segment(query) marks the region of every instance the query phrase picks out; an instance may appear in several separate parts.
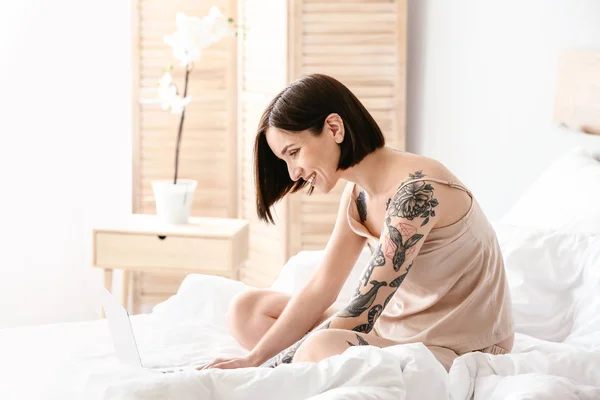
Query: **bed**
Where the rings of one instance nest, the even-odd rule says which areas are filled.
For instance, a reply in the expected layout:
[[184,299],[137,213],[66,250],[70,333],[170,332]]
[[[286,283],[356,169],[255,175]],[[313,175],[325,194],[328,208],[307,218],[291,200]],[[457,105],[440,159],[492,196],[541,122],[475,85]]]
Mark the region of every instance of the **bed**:
[[[600,235],[596,233],[574,232],[560,229],[519,226],[511,223],[509,214],[506,219],[495,224],[506,262],[518,332],[513,353],[508,355],[473,353],[458,357],[448,374],[422,344],[404,345],[383,349],[366,346],[354,346],[344,353],[316,364],[291,364],[272,369],[214,370],[165,375],[157,372],[121,365],[116,358],[105,320],[1,330],[0,335],[1,368],[0,399],[280,399],[503,399],[507,398],[550,399],[600,399],[600,391],[600,307]],[[145,367],[200,364],[217,356],[242,355],[246,353],[227,332],[225,315],[229,301],[247,286],[243,283],[216,276],[189,275],[183,282],[177,294],[154,308],[153,313],[133,316],[132,322]],[[301,252],[288,262],[273,288],[291,293],[295,292],[314,268],[322,252]],[[350,295],[360,262],[369,258],[365,251],[339,297],[339,301]],[[556,165],[561,168],[582,157],[581,153],[572,153]],[[593,160],[598,165],[588,171],[600,180],[600,162]],[[600,227],[600,214],[593,216]],[[596,199],[600,205],[600,192]]]
[[[513,353],[506,355],[471,353],[457,358],[448,374],[423,344],[400,345],[384,349],[367,346],[353,346],[344,353],[321,362],[284,365],[274,369],[256,368],[223,371],[213,370],[167,374],[121,365],[115,356],[106,320],[0,330],[0,399],[282,399],[504,399],[600,399],[600,275],[600,153],[577,147],[566,152],[552,163],[503,218],[494,224],[505,261],[511,291],[517,334]],[[157,305],[150,314],[132,316],[132,323],[144,366],[151,367],[201,364],[218,356],[240,356],[247,352],[229,335],[226,326],[226,312],[232,297],[249,287],[243,283],[225,278],[194,274],[186,277],[175,296]],[[272,287],[288,293],[297,292],[322,258],[322,251],[305,251],[291,258]],[[365,249],[337,300],[342,303],[349,298],[369,256]],[[580,107],[560,116],[564,126],[583,125],[577,110],[590,110]],[[595,132],[597,120],[585,124],[585,130]],[[565,62],[582,62],[579,54],[576,61],[569,57]],[[600,57],[592,54],[585,64]]]

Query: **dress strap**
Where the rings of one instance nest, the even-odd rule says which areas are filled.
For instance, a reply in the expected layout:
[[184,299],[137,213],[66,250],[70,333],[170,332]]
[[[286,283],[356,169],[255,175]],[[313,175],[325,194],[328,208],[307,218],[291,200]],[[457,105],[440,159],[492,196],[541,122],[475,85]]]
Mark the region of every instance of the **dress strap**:
[[420,181],[432,181],[438,183],[447,185],[453,188],[459,189],[464,191],[472,197],[472,195],[471,191],[462,185],[457,183],[453,181],[443,180],[435,178],[417,178],[419,179],[415,179],[404,182],[397,190],[398,191],[408,184]]

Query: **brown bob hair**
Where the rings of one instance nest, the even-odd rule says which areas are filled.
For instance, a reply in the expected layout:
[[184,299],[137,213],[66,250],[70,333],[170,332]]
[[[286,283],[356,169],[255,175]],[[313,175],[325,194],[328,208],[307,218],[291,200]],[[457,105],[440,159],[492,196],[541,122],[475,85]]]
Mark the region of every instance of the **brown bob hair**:
[[351,91],[339,81],[329,76],[321,74],[310,74],[302,77],[277,94],[265,109],[260,119],[254,146],[254,174],[256,189],[256,206],[259,219],[268,222],[274,223],[270,208],[288,193],[298,191],[307,184],[302,178],[295,182],[290,178],[285,161],[277,157],[270,148],[266,139],[266,130],[271,127],[291,133],[307,130],[318,137],[321,133],[327,116],[336,112],[343,121],[345,133],[343,141],[339,144],[341,152],[338,168],[344,170],[358,163],[368,154],[385,145],[385,140],[380,128],[368,111]]

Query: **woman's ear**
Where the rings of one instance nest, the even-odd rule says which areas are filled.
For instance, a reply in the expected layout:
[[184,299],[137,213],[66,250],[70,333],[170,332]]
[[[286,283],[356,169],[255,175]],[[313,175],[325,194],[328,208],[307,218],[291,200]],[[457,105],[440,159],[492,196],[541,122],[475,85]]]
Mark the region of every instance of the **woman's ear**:
[[325,125],[329,128],[330,133],[337,144],[341,144],[344,139],[344,134],[345,134],[343,121],[339,115],[335,113],[331,113],[333,114],[328,115],[325,121]]

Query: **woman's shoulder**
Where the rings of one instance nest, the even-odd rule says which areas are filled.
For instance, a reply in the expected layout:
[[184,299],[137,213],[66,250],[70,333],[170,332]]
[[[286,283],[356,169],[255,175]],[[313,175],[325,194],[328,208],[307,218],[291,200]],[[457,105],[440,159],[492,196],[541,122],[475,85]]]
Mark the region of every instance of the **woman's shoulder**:
[[400,169],[396,179],[398,183],[398,188],[402,185],[413,180],[427,180],[447,182],[461,183],[459,179],[441,162],[435,159],[417,154],[408,153],[407,161],[402,169]]
[[465,216],[472,206],[473,197],[470,191],[451,170],[439,161],[424,156],[416,156],[409,167],[412,172],[403,171],[403,176],[398,177],[401,182],[394,196],[397,204],[401,203],[408,207],[414,207],[416,212],[425,207],[435,207],[435,212],[438,216],[435,226],[440,227],[451,225]]

